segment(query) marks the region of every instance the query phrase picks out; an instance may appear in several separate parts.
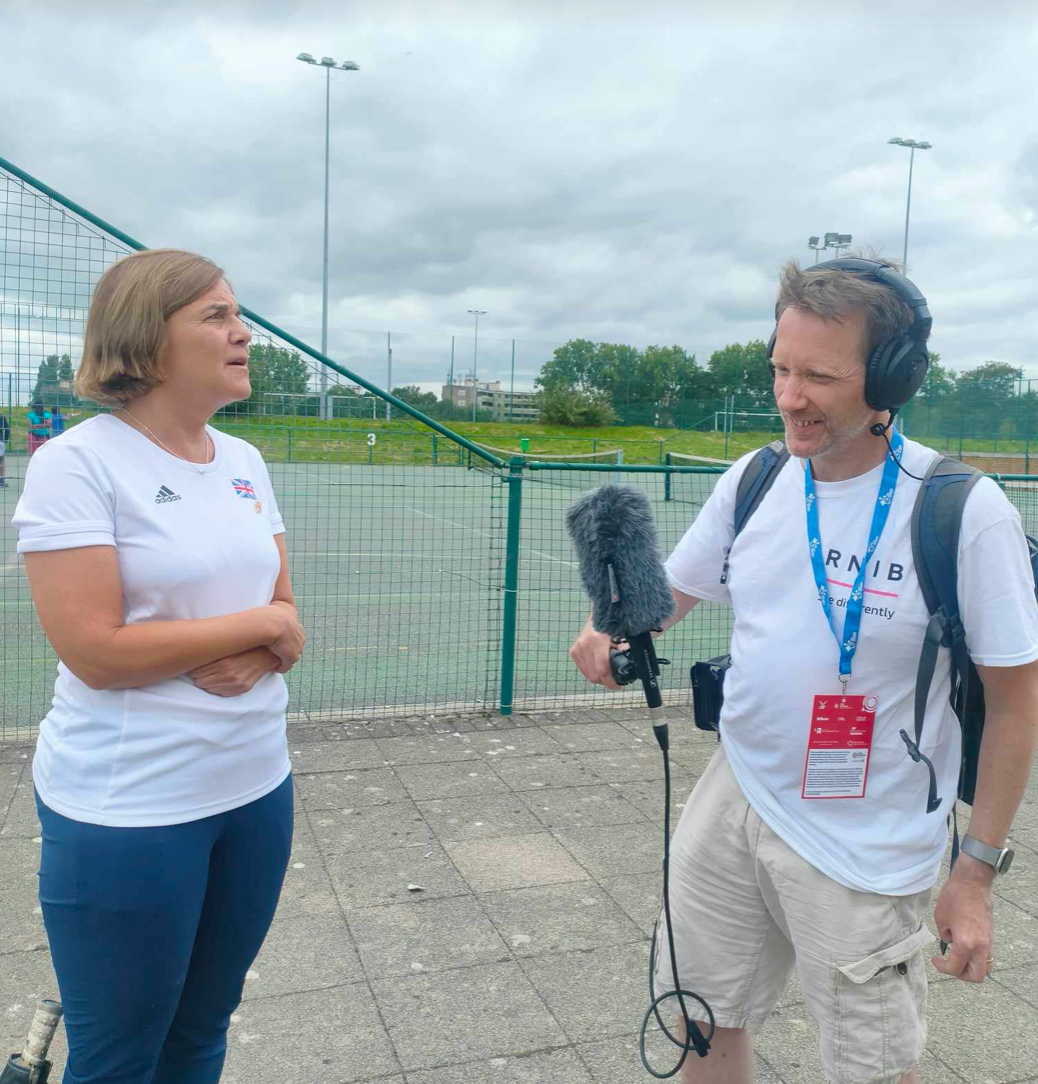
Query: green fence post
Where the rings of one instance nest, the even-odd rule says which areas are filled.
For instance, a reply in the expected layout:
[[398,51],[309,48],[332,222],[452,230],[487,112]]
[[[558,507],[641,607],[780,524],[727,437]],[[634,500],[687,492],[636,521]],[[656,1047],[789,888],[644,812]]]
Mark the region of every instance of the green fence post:
[[289,427],[288,432],[287,462],[292,463],[292,431]]
[[503,715],[510,715],[513,709],[515,686],[515,671],[517,634],[517,598],[519,583],[519,558],[522,492],[524,458],[520,456],[511,456],[509,466],[508,489],[508,505],[502,639],[502,654],[499,699],[499,712]]
[[[669,502],[671,499],[671,474],[669,471],[664,475],[665,497],[665,502]],[[667,465],[670,465],[670,453],[667,453]],[[662,456],[662,443],[660,446]]]
[[435,433],[432,436],[432,463],[435,467],[437,464],[437,437]]

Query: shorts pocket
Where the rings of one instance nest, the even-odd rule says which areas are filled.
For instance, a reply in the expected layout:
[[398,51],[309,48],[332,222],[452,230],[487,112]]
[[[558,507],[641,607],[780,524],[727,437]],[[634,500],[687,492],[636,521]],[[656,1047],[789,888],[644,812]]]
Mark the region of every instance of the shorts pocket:
[[836,991],[834,1044],[830,1047],[823,1041],[822,1060],[830,1079],[845,1084],[894,1081],[917,1064],[926,1044],[926,978],[923,949],[935,939],[924,925],[914,932],[888,946],[852,962],[835,962]]
[[913,934],[892,945],[877,951],[858,961],[838,966],[838,970],[852,982],[859,985],[869,981],[886,968],[906,964],[918,952],[936,940],[927,927],[923,926]]

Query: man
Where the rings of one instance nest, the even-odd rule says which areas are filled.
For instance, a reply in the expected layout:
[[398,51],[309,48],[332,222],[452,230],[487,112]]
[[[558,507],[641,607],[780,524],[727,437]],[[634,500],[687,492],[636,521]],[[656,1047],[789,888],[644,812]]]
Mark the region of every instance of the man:
[[61,410],[60,404],[56,404],[51,413],[50,436],[53,437],[60,435],[65,432],[65,417]]
[[10,439],[10,429],[8,420],[5,415],[0,414],[0,488],[6,488],[6,465],[5,461],[6,453],[6,446]]
[[[960,761],[959,725],[948,703],[950,662],[943,648],[927,701],[923,743],[939,780],[940,812],[926,814],[927,771],[908,757],[899,730],[912,733],[915,675],[928,616],[913,564],[909,522],[920,482],[901,472],[873,427],[890,419],[866,400],[866,365],[876,349],[914,328],[912,308],[879,276],[845,270],[846,264],[802,271],[794,261],[782,270],[773,353],[774,390],[791,456],[734,545],[734,497],[749,455],[727,471],[666,564],[677,608],[669,628],[704,598],[733,606],[732,668],[726,676],[720,746],[686,805],[671,846],[671,906],[680,986],[702,995],[715,1012],[717,1029],[709,1056],[686,1060],[687,1084],[751,1084],[753,1072],[752,1041],[783,991],[795,962],[809,1009],[820,1026],[822,1066],[828,1081],[915,1084],[925,1041],[926,972],[923,953],[933,942],[924,922],[944,851]],[[969,835],[993,848],[1003,848],[1033,762],[1038,734],[1038,612],[1020,517],[993,481],[982,478],[966,501],[959,552],[959,594],[969,650],[982,678],[988,711]],[[963,852],[937,900],[933,918],[950,953],[931,957],[936,970],[967,982],[982,982],[992,966],[992,866]],[[857,704],[871,727],[867,759],[818,787],[813,758],[841,695]],[[569,652],[587,679],[611,688],[607,639],[589,621]],[[920,478],[937,453],[889,431],[904,470]],[[658,990],[674,988],[666,950],[657,961]],[[848,603],[855,595],[861,627],[853,634]]]

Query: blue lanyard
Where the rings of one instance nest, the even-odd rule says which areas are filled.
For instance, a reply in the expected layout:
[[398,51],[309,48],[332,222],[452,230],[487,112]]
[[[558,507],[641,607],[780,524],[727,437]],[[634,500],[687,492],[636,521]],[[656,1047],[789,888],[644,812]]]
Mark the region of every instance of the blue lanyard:
[[840,649],[839,676],[845,693],[851,675],[853,658],[857,648],[863,607],[864,581],[869,561],[878,545],[887,521],[897,482],[899,470],[897,463],[903,454],[903,436],[892,428],[891,451],[886,458],[873,515],[866,552],[863,556],[848,600],[842,638],[836,629],[832,615],[822,550],[816,492],[809,460],[804,471],[807,536],[818,598]]

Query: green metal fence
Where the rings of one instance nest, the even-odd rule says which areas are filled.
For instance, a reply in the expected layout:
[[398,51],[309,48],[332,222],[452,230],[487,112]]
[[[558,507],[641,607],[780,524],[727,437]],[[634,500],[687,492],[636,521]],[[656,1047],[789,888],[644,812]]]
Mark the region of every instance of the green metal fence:
[[[252,330],[253,397],[217,415],[213,424],[258,446],[267,461],[287,527],[294,583],[310,641],[302,662],[289,676],[290,713],[313,720],[488,710],[559,710],[578,705],[639,704],[640,692],[613,694],[586,684],[567,658],[567,649],[586,617],[587,605],[564,524],[565,509],[581,491],[617,479],[645,490],[653,507],[663,551],[674,546],[719,477],[717,468],[571,463],[498,455],[466,440],[254,313],[244,309]],[[49,708],[56,661],[35,616],[11,521],[26,469],[25,412],[28,396],[39,390],[47,406],[60,403],[69,428],[96,413],[97,407],[73,397],[70,378],[80,358],[86,313],[94,283],[111,263],[143,245],[0,158],[0,408],[13,427],[6,461],[8,486],[0,490],[3,569],[0,589],[0,741],[29,737]],[[688,702],[687,672],[692,660],[719,653],[729,641],[728,608],[706,603],[661,641],[661,653],[674,663],[662,682],[668,701]],[[1030,532],[1038,534],[1038,479],[1005,477],[1002,484],[1023,513]]]

